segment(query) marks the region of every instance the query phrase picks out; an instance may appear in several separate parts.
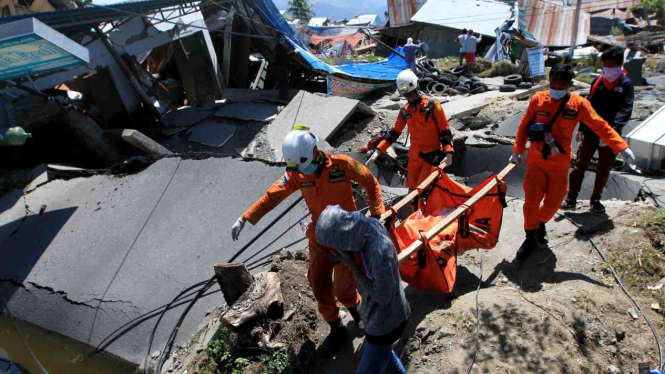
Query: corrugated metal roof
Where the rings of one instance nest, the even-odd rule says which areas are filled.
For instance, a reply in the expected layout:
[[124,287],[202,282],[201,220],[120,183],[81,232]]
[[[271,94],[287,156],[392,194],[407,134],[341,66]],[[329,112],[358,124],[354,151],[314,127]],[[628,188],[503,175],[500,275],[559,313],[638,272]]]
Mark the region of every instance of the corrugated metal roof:
[[313,17],[315,18],[311,18],[308,23],[308,26],[323,26],[327,23],[328,19],[327,17]]
[[390,27],[398,27],[410,24],[411,19],[428,0],[388,0],[389,13]]
[[428,0],[421,8],[411,19],[411,21],[432,24],[455,29],[473,29],[475,33],[479,33],[486,36],[496,37],[495,29],[501,26],[505,20],[512,18],[511,6],[505,3],[477,0]]
[[[633,6],[642,3],[642,0],[583,0],[582,4],[581,9],[585,11],[590,12],[606,9],[611,9],[615,8],[624,9],[629,9]],[[567,3],[572,6],[575,5],[575,2],[571,3],[573,4]]]
[[349,26],[362,26],[367,25],[374,26],[378,25],[380,19],[378,15],[374,14],[369,14],[371,15],[360,15],[356,17],[349,21],[346,25]]
[[[567,7],[542,0],[519,0],[520,14],[521,22],[525,24],[528,31],[534,34],[535,38],[544,46],[561,47],[567,47],[572,44],[575,15],[575,9],[571,7]],[[590,14],[581,11],[577,39],[577,44],[583,44],[587,41],[586,37],[590,32]]]
[[126,18],[133,18],[128,12],[142,14],[150,14],[156,10],[187,3],[194,3],[193,1],[183,0],[148,0],[144,1],[136,1],[113,4],[102,7],[96,6],[92,6],[83,8],[37,13],[31,13],[6,17],[0,17],[0,24],[33,17],[62,33],[69,34],[87,31],[103,22],[115,21]]

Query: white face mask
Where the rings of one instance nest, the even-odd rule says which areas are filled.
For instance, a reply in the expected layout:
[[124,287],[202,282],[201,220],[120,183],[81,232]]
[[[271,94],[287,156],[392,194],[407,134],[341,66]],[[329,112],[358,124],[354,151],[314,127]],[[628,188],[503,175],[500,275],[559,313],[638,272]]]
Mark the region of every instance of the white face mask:
[[550,89],[550,93],[551,97],[555,100],[559,100],[561,99],[566,95],[567,91],[568,90],[561,90],[563,91],[558,90],[554,90]]
[[623,67],[612,68],[604,67],[603,70],[603,77],[610,81],[613,81],[617,79],[622,75],[623,71]]

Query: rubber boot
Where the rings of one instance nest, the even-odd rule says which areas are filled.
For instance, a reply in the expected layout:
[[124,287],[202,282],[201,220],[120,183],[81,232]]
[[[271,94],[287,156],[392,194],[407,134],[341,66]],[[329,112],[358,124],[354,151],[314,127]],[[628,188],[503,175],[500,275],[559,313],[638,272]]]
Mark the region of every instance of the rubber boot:
[[358,311],[356,306],[356,308],[347,308],[355,323],[358,328],[359,332],[363,330],[364,330],[363,322],[362,321]]
[[550,241],[547,234],[546,227],[544,222],[541,222],[537,231],[537,235],[536,238],[538,243],[542,244],[546,244]]
[[321,353],[326,357],[331,357],[335,355],[345,341],[347,336],[347,330],[346,326],[342,325],[341,318],[339,318],[332,322],[327,322],[330,326],[330,332],[323,343],[321,347]]
[[536,238],[537,230],[525,230],[526,234],[526,238],[518,250],[516,256],[517,259],[525,259],[538,248],[538,243]]

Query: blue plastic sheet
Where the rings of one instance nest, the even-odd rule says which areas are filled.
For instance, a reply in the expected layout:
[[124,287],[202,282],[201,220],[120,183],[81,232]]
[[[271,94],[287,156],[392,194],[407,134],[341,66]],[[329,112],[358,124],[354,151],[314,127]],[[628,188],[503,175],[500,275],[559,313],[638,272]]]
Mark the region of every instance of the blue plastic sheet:
[[[349,64],[335,67],[342,74],[357,78],[365,78],[388,81],[394,81],[397,77],[398,74],[407,68],[405,60],[393,52],[386,61],[374,63],[365,63]],[[402,53],[402,47],[396,47],[398,52]]]

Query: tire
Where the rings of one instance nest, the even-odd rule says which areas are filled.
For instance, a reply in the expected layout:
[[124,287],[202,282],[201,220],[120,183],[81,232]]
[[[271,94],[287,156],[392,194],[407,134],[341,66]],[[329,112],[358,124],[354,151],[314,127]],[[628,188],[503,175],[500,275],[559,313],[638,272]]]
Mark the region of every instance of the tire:
[[472,82],[471,88],[472,90],[477,88],[480,87],[486,88],[486,87],[485,83],[481,82],[482,81]]
[[430,68],[435,68],[435,67],[434,63],[430,60],[425,60],[427,61],[423,61],[423,64],[429,68],[432,69]]
[[440,76],[441,74],[440,70],[434,67],[432,68],[431,68],[428,70],[432,73],[436,73],[437,76]]
[[450,86],[454,83],[453,82],[450,78],[443,76],[438,78],[438,82],[441,83],[445,84],[446,86]]
[[461,94],[466,94],[470,93],[470,90],[465,86],[460,86],[462,85],[455,87],[455,90],[459,92]]
[[462,67],[458,67],[454,69],[453,68],[452,73],[457,77],[459,77],[463,75],[464,73],[464,68]]
[[453,76],[455,75],[452,70],[446,69],[442,69],[441,72],[445,74],[453,75]]
[[512,92],[516,91],[516,88],[518,88],[514,85],[501,85],[499,89],[500,92]]
[[520,84],[519,83],[518,88],[523,89],[529,89],[533,87],[533,84],[529,82],[524,82]]
[[481,79],[476,76],[472,76],[471,78],[470,76],[470,80],[473,82],[482,82]]
[[428,83],[425,89],[428,92],[432,91],[433,87],[440,83],[437,81],[432,81]]
[[470,94],[474,95],[479,94],[486,92],[486,91],[485,87],[481,86],[478,87],[470,91]]
[[438,94],[438,93],[442,93],[447,91],[447,86],[441,83],[437,83],[432,87],[432,91]]
[[419,79],[421,79],[425,77],[425,73],[423,72],[417,72],[416,75]]
[[514,75],[510,75],[505,78],[504,79],[504,85],[512,85],[516,86],[522,83],[522,79],[521,75],[517,74],[512,74]]
[[435,80],[434,79],[427,77],[426,77],[419,80],[419,89],[424,90],[426,89],[428,83],[429,83]]
[[451,87],[451,88],[455,88],[459,86],[460,86],[461,82],[460,84],[460,81],[454,81]]
[[438,78],[439,77],[435,75],[430,73],[426,73],[425,76],[427,78],[431,78],[433,80],[437,80]]

